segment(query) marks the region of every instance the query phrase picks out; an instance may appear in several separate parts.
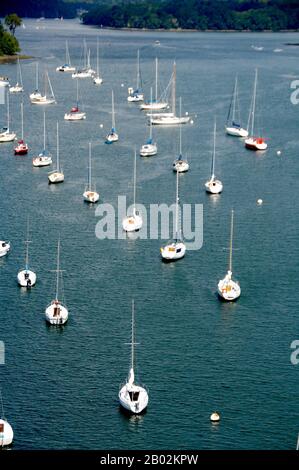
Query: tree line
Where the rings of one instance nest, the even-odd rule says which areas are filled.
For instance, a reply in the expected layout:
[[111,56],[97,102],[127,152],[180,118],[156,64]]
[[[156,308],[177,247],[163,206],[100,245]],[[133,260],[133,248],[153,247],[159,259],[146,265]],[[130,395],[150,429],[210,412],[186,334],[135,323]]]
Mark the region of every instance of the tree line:
[[293,29],[299,29],[299,4],[298,0],[190,0],[127,0],[111,5],[103,4],[94,6],[82,16],[85,24],[117,28],[176,29],[217,30],[248,30],[255,31],[270,30],[275,31]]
[[0,20],[0,56],[5,55],[14,55],[20,51],[19,43],[15,36],[15,31],[17,27],[21,26],[23,20],[19,16],[13,13],[6,16],[4,20],[4,26]]

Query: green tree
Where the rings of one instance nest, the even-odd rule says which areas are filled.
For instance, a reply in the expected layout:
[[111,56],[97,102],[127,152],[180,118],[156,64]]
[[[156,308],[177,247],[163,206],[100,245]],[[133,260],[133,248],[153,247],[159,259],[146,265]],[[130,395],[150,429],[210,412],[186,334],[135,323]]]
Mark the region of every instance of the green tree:
[[15,31],[17,27],[21,26],[22,22],[22,19],[15,13],[13,13],[6,16],[4,21],[6,26],[8,27],[13,36],[15,36]]

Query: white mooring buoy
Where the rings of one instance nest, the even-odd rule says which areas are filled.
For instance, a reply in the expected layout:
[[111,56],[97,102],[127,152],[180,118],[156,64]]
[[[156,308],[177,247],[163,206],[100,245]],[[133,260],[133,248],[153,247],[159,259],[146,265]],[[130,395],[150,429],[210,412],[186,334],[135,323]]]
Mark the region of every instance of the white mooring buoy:
[[257,203],[258,205],[262,205],[263,204],[263,200],[261,199],[257,199]]
[[217,412],[213,412],[210,417],[211,422],[216,423],[220,421],[220,414]]

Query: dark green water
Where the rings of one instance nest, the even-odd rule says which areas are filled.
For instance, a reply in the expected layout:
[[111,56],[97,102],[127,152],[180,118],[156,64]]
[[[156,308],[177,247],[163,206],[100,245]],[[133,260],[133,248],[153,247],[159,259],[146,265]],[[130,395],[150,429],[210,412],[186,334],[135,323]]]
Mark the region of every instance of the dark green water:
[[[15,430],[15,449],[294,449],[298,431],[298,367],[290,363],[290,343],[298,337],[297,287],[298,283],[298,109],[290,101],[290,83],[298,74],[299,48],[283,45],[287,42],[298,42],[298,34],[184,34],[100,31],[101,63],[104,84],[97,89],[89,80],[79,82],[87,118],[85,122],[73,123],[63,121],[63,114],[74,104],[75,84],[68,75],[56,73],[54,69],[64,61],[64,43],[67,38],[73,63],[79,66],[83,37],[91,48],[94,60],[97,31],[71,22],[48,21],[41,23],[25,21],[27,28],[17,32],[24,52],[40,58],[40,71],[47,65],[58,104],[47,108],[47,124],[50,142],[55,154],[56,120],[60,121],[60,154],[66,182],[58,186],[47,186],[47,168],[33,169],[30,158],[40,150],[42,143],[42,108],[31,106],[27,95],[34,89],[34,60],[22,61],[25,96],[25,136],[31,150],[27,157],[14,157],[11,143],[0,146],[1,238],[11,240],[12,248],[10,256],[0,259],[0,338],[6,345],[6,365],[0,367],[0,379],[7,418]],[[127,104],[127,87],[135,81],[136,49],[141,49],[141,69],[147,92],[152,82],[154,56],[159,54],[161,82],[168,82],[173,60],[177,60],[177,96],[182,96],[184,110],[191,112],[195,123],[183,128],[183,150],[190,162],[190,172],[180,177],[181,201],[204,205],[204,243],[202,249],[188,252],[182,261],[169,265],[162,264],[159,255],[160,240],[98,240],[95,236],[96,217],[93,208],[83,203],[82,194],[85,186],[88,144],[92,139],[94,176],[103,202],[116,204],[118,195],[132,194],[132,149],[142,144],[148,133],[143,116],[136,106]],[[138,200],[144,204],[174,201],[175,177],[170,167],[178,151],[178,129],[153,129],[160,150],[156,157],[138,161]],[[224,134],[223,130],[235,75],[239,73],[240,99],[245,123],[251,96],[255,66],[259,68],[258,114],[270,147],[262,157],[245,150],[241,142]],[[129,365],[130,303],[134,296],[136,304],[137,336],[140,344],[137,349],[139,378],[149,387],[150,403],[146,416],[128,419],[120,413],[118,405],[118,385],[125,379]],[[68,324],[61,330],[47,328],[43,311],[54,294],[53,270],[56,262],[56,246],[59,233],[61,238],[65,293],[70,315]],[[235,208],[234,273],[241,283],[242,295],[236,304],[222,304],[216,297],[217,281],[226,273],[230,209]],[[21,292],[16,281],[17,270],[23,266],[25,228],[27,213],[31,221],[31,266],[38,274],[38,283],[31,292]],[[210,170],[212,128],[215,114],[218,124],[216,171],[225,185],[222,195],[215,200],[207,196],[203,188]],[[104,145],[104,137],[111,125],[111,87],[115,92],[116,125],[121,140],[112,146]],[[19,96],[11,96],[12,128],[19,130]],[[15,81],[17,64],[0,65],[0,72]],[[223,415],[219,426],[210,426],[209,415],[216,409]],[[2,104],[0,120],[5,125],[5,108]],[[251,45],[265,46],[263,51],[255,51]],[[255,205],[258,198],[265,200],[262,206]],[[153,47],[157,38],[162,46]]]

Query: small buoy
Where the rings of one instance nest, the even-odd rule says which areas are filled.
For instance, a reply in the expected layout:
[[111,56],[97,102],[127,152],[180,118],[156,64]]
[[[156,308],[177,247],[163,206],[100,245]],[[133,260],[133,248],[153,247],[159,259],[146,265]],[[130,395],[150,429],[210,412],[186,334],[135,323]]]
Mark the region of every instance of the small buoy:
[[277,152],[277,155],[281,155],[281,151],[279,149]]
[[263,200],[262,199],[258,199],[257,202],[258,205],[262,205],[263,204]]
[[103,124],[100,124],[100,128],[103,128]]
[[220,421],[220,416],[218,412],[213,412],[210,417],[211,422],[214,422],[215,423]]
[[192,120],[189,122],[192,124],[194,124],[194,121]]
[[5,446],[7,446],[11,444],[13,440],[13,432],[12,428],[8,422],[4,419],[0,419],[0,447]]
[[185,112],[185,115],[188,116],[190,114],[187,112]]
[[124,87],[124,83],[123,84],[122,82],[121,87]]

